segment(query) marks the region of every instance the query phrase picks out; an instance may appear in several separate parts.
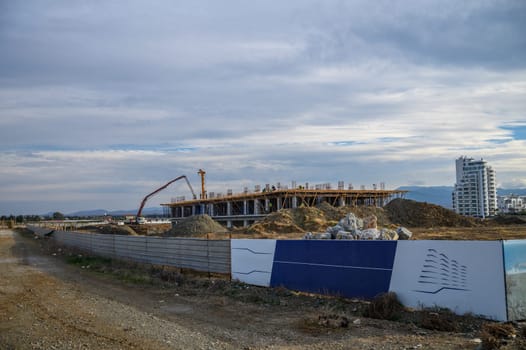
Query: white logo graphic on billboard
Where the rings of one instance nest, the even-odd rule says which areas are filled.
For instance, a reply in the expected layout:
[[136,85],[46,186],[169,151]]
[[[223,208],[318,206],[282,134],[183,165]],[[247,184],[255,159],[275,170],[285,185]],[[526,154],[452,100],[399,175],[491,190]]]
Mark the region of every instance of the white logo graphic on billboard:
[[418,279],[418,284],[419,290],[414,290],[416,292],[432,294],[436,294],[444,290],[468,291],[467,286],[467,266],[459,264],[457,260],[451,259],[446,255],[438,252],[434,249],[428,249],[426,257]]

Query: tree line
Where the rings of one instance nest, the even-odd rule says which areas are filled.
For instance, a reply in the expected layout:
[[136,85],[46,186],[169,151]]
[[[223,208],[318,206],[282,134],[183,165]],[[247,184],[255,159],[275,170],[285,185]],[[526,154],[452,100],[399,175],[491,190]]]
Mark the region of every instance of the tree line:
[[62,213],[58,212],[54,212],[53,214],[49,216],[31,215],[8,215],[10,216],[3,215],[0,217],[0,221],[1,221],[5,222],[10,221],[18,223],[33,222],[37,222],[45,220],[61,220],[65,219],[65,217]]

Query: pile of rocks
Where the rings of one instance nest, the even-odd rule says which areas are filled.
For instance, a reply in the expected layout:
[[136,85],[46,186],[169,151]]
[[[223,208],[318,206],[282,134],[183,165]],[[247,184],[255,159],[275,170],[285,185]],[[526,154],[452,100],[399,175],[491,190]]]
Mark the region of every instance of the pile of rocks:
[[377,218],[375,215],[371,215],[363,219],[356,217],[353,213],[349,213],[345,217],[341,219],[337,225],[330,227],[323,233],[314,233],[308,232],[304,237],[304,239],[340,239],[363,240],[406,240],[411,238],[412,234],[409,230],[404,227],[399,227],[395,230],[387,228],[378,229],[377,222]]

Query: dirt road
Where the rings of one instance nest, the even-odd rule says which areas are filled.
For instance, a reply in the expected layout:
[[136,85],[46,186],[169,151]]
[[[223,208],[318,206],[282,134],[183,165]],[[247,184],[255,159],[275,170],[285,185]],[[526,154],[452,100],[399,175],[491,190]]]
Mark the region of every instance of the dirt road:
[[474,340],[476,333],[439,332],[421,329],[413,324],[369,319],[348,312],[350,323],[348,328],[305,331],[301,326],[307,318],[318,316],[323,309],[309,307],[301,308],[282,300],[276,305],[243,301],[220,294],[180,293],[176,287],[170,288],[129,284],[70,265],[42,248],[39,241],[10,230],[0,230],[0,349],[295,349],[474,349],[478,346]]

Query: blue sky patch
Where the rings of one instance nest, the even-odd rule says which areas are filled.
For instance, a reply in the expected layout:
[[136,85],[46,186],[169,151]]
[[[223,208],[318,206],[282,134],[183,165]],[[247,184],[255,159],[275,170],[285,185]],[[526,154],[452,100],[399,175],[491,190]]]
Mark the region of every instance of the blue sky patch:
[[360,142],[348,140],[349,141],[339,141],[329,142],[328,145],[333,146],[351,146],[357,144],[361,143]]
[[197,147],[187,146],[178,146],[165,144],[153,145],[146,145],[124,144],[115,144],[110,147],[110,149],[114,150],[137,151],[154,151],[177,152],[191,152],[197,150]]
[[393,142],[397,141],[402,139],[402,137],[381,137],[383,138],[379,138],[378,141],[386,143]]
[[500,139],[488,139],[487,142],[495,144],[503,144],[508,142],[511,140],[508,138],[504,138]]
[[502,126],[501,128],[505,130],[509,130],[512,131],[513,138],[516,140],[526,140],[526,124],[522,124],[524,125],[506,126]]

